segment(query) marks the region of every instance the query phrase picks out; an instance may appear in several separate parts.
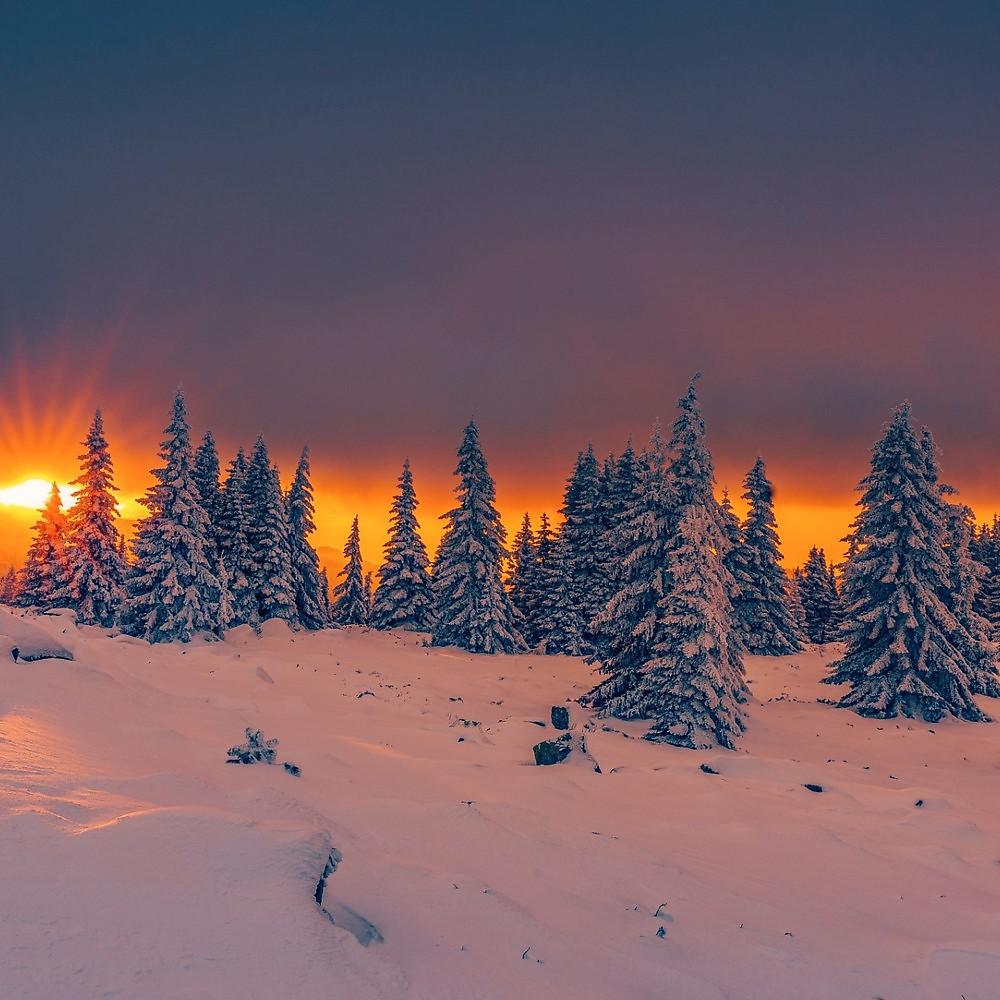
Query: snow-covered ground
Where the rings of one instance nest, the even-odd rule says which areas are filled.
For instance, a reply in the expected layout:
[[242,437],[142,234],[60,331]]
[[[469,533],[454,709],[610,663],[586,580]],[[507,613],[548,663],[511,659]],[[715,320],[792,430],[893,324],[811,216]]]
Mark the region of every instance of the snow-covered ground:
[[[751,659],[750,728],[739,752],[696,753],[643,743],[639,726],[597,723],[585,740],[602,773],[578,753],[554,767],[533,767],[531,745],[555,731],[540,727],[553,705],[568,705],[577,735],[592,721],[573,701],[590,685],[590,668],[571,658],[473,656],[423,647],[419,636],[347,630],[292,635],[272,622],[261,640],[238,630],[223,644],[154,647],[46,616],[30,622],[77,657],[15,665],[7,655],[27,623],[2,610],[0,660],[0,995],[21,1000],[104,997],[364,1000],[368,998],[749,998],[996,1000],[1000,989],[1000,725],[871,721],[816,701],[836,692],[819,684],[830,647],[782,659]],[[280,739],[279,758],[302,766],[298,779],[279,766],[227,766],[225,748],[242,740],[246,725]],[[332,922],[315,903],[314,890],[332,847],[343,856],[325,891]],[[362,947],[368,921],[385,938]]]

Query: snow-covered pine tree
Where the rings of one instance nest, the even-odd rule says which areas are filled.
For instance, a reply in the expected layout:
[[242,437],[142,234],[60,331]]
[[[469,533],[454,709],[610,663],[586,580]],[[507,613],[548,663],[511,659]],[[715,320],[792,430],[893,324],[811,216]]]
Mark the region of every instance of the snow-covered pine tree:
[[364,581],[365,607],[365,617],[366,623],[370,623],[374,600],[374,590],[373,575],[371,571],[365,572]]
[[602,588],[594,617],[589,626],[594,646],[599,642],[597,618],[619,589],[622,560],[626,552],[622,550],[622,525],[638,482],[638,465],[636,455],[630,438],[622,455],[616,460],[609,458],[609,462],[613,462],[613,470],[609,470],[606,464],[601,483],[601,513],[602,535],[599,548],[602,565]]
[[604,604],[606,564],[603,555],[603,532],[599,475],[599,470],[592,446],[579,453],[573,470],[566,485],[561,513],[563,518],[556,550],[561,576],[556,592],[549,595],[550,605],[544,615],[548,624],[543,627],[545,648],[548,653],[584,654],[592,649],[591,623]]
[[[725,562],[730,546],[724,514],[714,494],[715,481],[714,464],[705,438],[705,426],[696,392],[700,372],[693,377],[685,394],[678,401],[678,415],[674,422],[669,448],[672,456],[667,478],[674,505],[672,529],[666,552],[667,570],[665,592],[658,606],[659,634],[653,649],[662,684],[674,673],[679,677],[686,670],[704,670],[700,683],[718,694],[718,701],[709,696],[700,708],[709,714],[699,723],[698,732],[704,735],[715,729],[719,744],[728,747],[738,733],[731,721],[744,716],[740,705],[748,700],[739,635],[733,627],[732,597],[739,589]],[[696,602],[712,601],[712,611],[705,610],[705,629],[701,642],[718,645],[718,655],[701,660],[686,647],[669,653],[685,633],[683,621]],[[651,714],[657,721],[649,735],[657,740],[673,728],[679,710],[667,696]],[[682,593],[673,595],[674,587],[681,587]],[[695,539],[702,552],[694,553]]]
[[414,488],[411,468],[408,459],[404,463],[398,482],[398,488],[390,510],[389,535],[383,547],[383,562],[379,572],[379,582],[373,600],[373,624],[380,629],[399,628],[420,631],[430,630],[433,610],[433,601],[426,548],[420,535],[416,511],[419,504]]
[[41,517],[33,526],[33,537],[18,583],[18,606],[45,610],[68,604],[66,597],[69,574],[66,549],[67,525],[58,486],[53,482],[45,507],[40,510]]
[[734,510],[729,493],[728,488],[724,488],[720,508],[723,530],[729,546],[729,555],[726,562],[734,561],[733,554],[739,550],[743,542],[743,530],[738,517]]
[[292,547],[286,506],[277,469],[272,466],[264,439],[260,437],[256,442],[247,472],[245,490],[249,514],[247,536],[252,556],[252,576],[250,580],[256,603],[256,612],[260,623],[275,618],[295,625],[298,621],[292,565]]
[[836,640],[840,635],[844,619],[844,611],[841,599],[841,585],[838,573],[844,569],[842,565],[838,566],[831,558],[828,563],[829,589],[832,601],[830,623],[831,633]]
[[192,469],[192,476],[197,487],[202,506],[208,516],[210,544],[206,550],[209,555],[214,572],[227,596],[230,610],[227,627],[238,624],[235,615],[231,581],[225,562],[223,548],[224,536],[225,502],[220,480],[220,463],[214,435],[208,430],[195,453]]
[[968,506],[950,499],[958,493],[953,487],[941,483],[937,458],[937,450],[929,430],[922,428],[921,447],[925,457],[927,481],[936,487],[944,526],[944,548],[949,564],[948,587],[941,595],[942,600],[954,617],[957,624],[952,638],[968,666],[968,679],[972,693],[1000,697],[1000,681],[996,665],[998,649],[992,640],[989,623],[975,611],[975,601],[985,570],[972,556],[970,543],[974,524],[974,514]]
[[715,481],[713,461],[705,440],[705,426],[697,396],[697,385],[701,378],[700,372],[694,375],[685,394],[678,401],[678,415],[673,425],[669,449],[672,455],[669,471],[671,489],[675,495],[675,528],[686,507],[692,503],[699,503],[704,506],[712,528],[712,537],[719,541],[718,555],[723,561],[723,581],[730,604],[738,588],[734,579],[725,564],[730,544],[721,507],[714,494]]
[[539,527],[534,546],[535,554],[533,570],[529,580],[525,599],[526,619],[529,624],[526,633],[522,633],[529,647],[534,649],[542,639],[540,623],[547,601],[547,594],[555,587],[557,570],[555,549],[557,538],[552,529],[548,513],[544,511],[540,518]]
[[815,546],[810,549],[807,560],[801,572],[798,589],[805,622],[805,636],[808,641],[814,643],[827,643],[837,638],[836,623],[834,612],[837,599],[831,581],[831,577],[824,550]]
[[983,568],[982,582],[974,600],[974,610],[989,623],[991,636],[995,641],[1000,640],[1000,519],[995,515],[991,524],[982,524],[975,535],[973,553],[975,558]]
[[353,521],[351,530],[343,551],[347,561],[344,568],[338,575],[344,579],[334,588],[334,599],[332,611],[334,620],[338,625],[367,625],[369,621],[369,604],[360,544],[359,521],[357,514]]
[[581,605],[574,575],[575,560],[571,542],[564,523],[555,537],[551,555],[542,571],[545,583],[544,595],[535,620],[535,629],[540,647],[548,654],[584,655],[593,649],[582,629]]
[[138,523],[134,545],[135,562],[126,581],[126,594],[121,617],[122,631],[154,642],[189,641],[198,633],[220,634],[230,623],[231,613],[228,594],[213,571],[211,527],[192,474],[193,460],[185,401],[181,391],[175,395],[171,420],[165,431],[159,454],[164,466],[151,471],[155,482],[141,501],[149,513]]
[[305,628],[313,630],[322,628],[329,624],[322,587],[318,556],[310,541],[310,536],[315,530],[314,517],[315,513],[308,446],[302,452],[288,496],[288,516],[291,545],[292,570],[296,605],[299,621]]
[[636,481],[615,533],[614,543],[621,560],[616,592],[595,619],[596,647],[589,662],[597,662],[604,679],[585,696],[585,702],[603,715],[638,718],[632,713],[643,708],[629,697],[639,681],[644,666],[653,659],[653,648],[659,640],[659,602],[667,590],[666,565],[668,547],[673,534],[674,496],[668,481],[666,454],[658,425],[654,430],[649,443],[636,462]]
[[246,494],[248,466],[244,451],[241,447],[229,465],[220,503],[217,539],[230,594],[233,625],[249,625],[255,629],[260,625],[256,595],[253,584],[257,570],[248,536],[250,521],[249,502]]
[[516,613],[518,627],[530,648],[534,645],[532,641],[533,627],[531,601],[536,574],[537,548],[530,516],[526,511],[519,529],[512,540],[511,551],[510,568],[507,581],[507,585],[512,605]]
[[845,652],[825,682],[851,685],[839,703],[869,717],[888,718],[904,715],[935,722],[950,714],[973,722],[987,719],[974,701],[972,683],[981,665],[969,659],[966,642],[973,642],[941,598],[950,586],[951,563],[946,549],[947,527],[933,456],[913,431],[909,403],[898,407],[872,451],[871,470],[860,484],[859,514],[854,523],[857,550],[845,580]]
[[595,544],[595,558],[598,577],[594,590],[592,619],[586,625],[593,641],[592,622],[598,612],[603,609],[614,592],[617,566],[613,546],[612,535],[620,510],[617,493],[617,458],[610,453],[601,465],[598,480],[596,515],[598,534]]
[[84,443],[85,452],[80,456],[81,474],[73,483],[75,502],[66,515],[68,579],[62,598],[64,603],[76,609],[78,622],[107,628],[115,624],[123,601],[127,567],[120,554],[122,538],[117,526],[118,513],[112,461],[104,431],[102,413],[97,410]]
[[432,583],[435,601],[435,619],[432,630],[432,642],[436,645],[455,645],[473,652],[510,653],[525,649],[524,640],[516,628],[514,611],[502,581],[506,534],[495,506],[495,486],[480,446],[478,428],[470,420],[458,450],[456,506],[443,516],[446,526],[435,565]]
[[0,604],[7,606],[15,606],[17,602],[18,592],[18,576],[15,568],[11,565],[0,580]]
[[672,459],[662,490],[661,513],[655,518],[645,512],[633,534],[640,544],[626,560],[648,555],[651,540],[660,550],[637,581],[631,572],[601,618],[617,618],[619,642],[610,649],[612,656],[602,660],[602,670],[611,676],[591,692],[587,699],[600,713],[653,720],[648,738],[690,747],[710,738],[729,748],[742,728],[743,704],[748,698],[739,643],[733,635],[730,595],[737,588],[723,561],[729,549],[721,508],[713,493],[714,471],[695,390],[697,375],[680,401],[670,444]]
[[734,575],[738,590],[733,600],[734,625],[747,652],[758,655],[785,655],[801,650],[797,627],[787,604],[787,577],[780,563],[782,558],[773,507],[773,487],[767,476],[763,460],[759,456],[744,482],[745,490],[743,497],[748,503],[748,511],[737,546],[738,550]]
[[796,627],[797,634],[808,642],[807,635],[805,614],[801,598],[801,586],[803,575],[801,568],[796,567],[788,578],[787,583],[787,601],[790,614]]
[[214,435],[210,431],[205,433],[202,441],[195,453],[192,475],[198,490],[202,505],[209,518],[211,538],[217,550],[220,548],[223,498],[220,480],[220,464]]
[[324,566],[321,572],[321,591],[326,620],[333,626],[334,623],[331,600],[331,591],[327,569]]
[[741,706],[748,699],[739,648],[732,643],[731,613],[725,585],[723,564],[717,553],[717,528],[704,504],[694,503],[685,508],[669,548],[667,566],[671,586],[660,604],[659,635],[637,686],[624,697],[628,715],[656,720],[645,736],[647,740],[696,749],[707,749],[715,744],[731,749],[745,728],[745,712]]
[[[730,599],[734,608],[743,591],[741,581],[750,579],[751,572],[748,559],[748,554],[744,547],[743,529],[739,519],[734,510],[728,489],[724,487],[722,500],[719,504],[721,526],[726,542],[726,550],[723,560],[733,582]],[[741,631],[734,612],[734,641],[742,643]]]

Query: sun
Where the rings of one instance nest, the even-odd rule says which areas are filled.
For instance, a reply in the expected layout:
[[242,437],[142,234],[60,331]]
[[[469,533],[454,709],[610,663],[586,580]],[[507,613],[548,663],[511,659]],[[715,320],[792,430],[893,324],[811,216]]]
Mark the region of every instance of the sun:
[[[38,510],[44,507],[51,490],[51,482],[38,478],[32,478],[12,486],[0,489],[0,506],[17,507]],[[59,484],[59,491],[64,507],[70,506],[74,501],[71,488],[65,485]]]

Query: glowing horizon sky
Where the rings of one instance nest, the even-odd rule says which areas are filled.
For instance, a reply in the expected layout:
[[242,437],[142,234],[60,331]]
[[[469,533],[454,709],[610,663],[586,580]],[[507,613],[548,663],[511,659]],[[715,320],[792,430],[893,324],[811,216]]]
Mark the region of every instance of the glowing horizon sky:
[[[287,478],[303,442],[312,445],[320,503],[319,540],[336,568],[352,514],[361,512],[365,561],[377,564],[389,498],[403,457],[411,456],[429,545],[448,502],[455,448],[468,416],[477,417],[509,531],[523,510],[555,509],[575,453],[591,440],[600,454],[644,441],[656,416],[668,424],[690,374],[704,371],[701,394],[719,479],[735,496],[758,451],[768,462],[789,566],[814,542],[837,552],[871,445],[892,408],[906,397],[940,442],[945,477],[985,519],[1000,505],[1000,81],[1000,6],[991,0],[907,4],[695,3],[269,4],[130,5],[111,14],[73,3],[19,5],[0,14],[3,225],[0,235],[0,488],[31,478],[71,480],[92,409],[104,408],[123,497],[143,493],[174,388],[186,387],[195,433],[213,429],[224,458],[263,433]],[[31,517],[0,508],[0,560],[17,557]]]

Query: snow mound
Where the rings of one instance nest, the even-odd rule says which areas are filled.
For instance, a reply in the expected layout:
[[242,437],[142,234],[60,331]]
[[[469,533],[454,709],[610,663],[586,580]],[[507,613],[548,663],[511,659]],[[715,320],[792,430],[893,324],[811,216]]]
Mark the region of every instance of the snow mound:
[[73,653],[65,641],[56,641],[52,635],[53,630],[62,633],[62,637],[76,634],[75,618],[69,613],[51,614],[41,617],[20,617],[8,611],[4,614],[0,628],[0,636],[4,650],[12,655],[14,649],[18,649],[18,659],[30,662],[46,659],[74,660]]
[[[77,657],[72,671],[48,663],[21,670],[8,661],[0,691],[0,958],[4,994],[24,1000],[119,995],[154,1000],[203,997],[500,1000],[509,996],[705,1000],[827,1000],[874,996],[919,1000],[996,996],[1000,777],[1000,726],[865,719],[816,700],[832,693],[819,683],[835,650],[820,646],[784,659],[749,658],[749,729],[736,752],[680,750],[647,743],[642,724],[598,719],[571,703],[573,755],[559,767],[534,767],[530,747],[557,736],[549,712],[586,692],[593,673],[569,657],[483,656],[427,648],[413,635],[344,629],[183,646],[132,644],[43,615],[29,621],[46,642],[63,642]],[[227,766],[225,750],[249,727],[279,739],[277,765]],[[0,636],[11,637],[26,619],[0,610]],[[317,905],[316,888],[333,850],[340,858]],[[302,766],[299,778],[279,766],[285,760]]]

